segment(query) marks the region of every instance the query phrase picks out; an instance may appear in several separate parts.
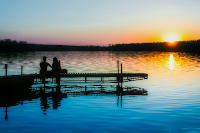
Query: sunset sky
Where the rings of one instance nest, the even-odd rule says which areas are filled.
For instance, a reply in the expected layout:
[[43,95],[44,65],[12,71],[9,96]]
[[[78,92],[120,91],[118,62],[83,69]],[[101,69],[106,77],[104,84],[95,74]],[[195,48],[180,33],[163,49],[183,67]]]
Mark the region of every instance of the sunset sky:
[[0,0],[0,39],[4,39],[8,38],[19,41],[22,40],[32,43],[53,44],[80,45],[104,45],[120,43],[133,43],[150,42],[171,41],[167,38],[175,38],[175,40],[191,40],[200,39],[200,0]]

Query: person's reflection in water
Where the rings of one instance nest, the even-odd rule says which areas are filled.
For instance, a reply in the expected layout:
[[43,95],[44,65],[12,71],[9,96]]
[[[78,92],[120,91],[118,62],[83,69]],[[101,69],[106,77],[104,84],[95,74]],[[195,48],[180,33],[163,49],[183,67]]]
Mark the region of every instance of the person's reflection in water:
[[41,99],[41,104],[40,105],[42,110],[43,108],[43,114],[46,115],[46,112],[48,108],[50,108],[49,104],[48,103],[48,97],[46,93],[45,94],[45,90],[42,90],[40,91],[41,97],[40,101]]
[[60,104],[62,99],[62,94],[59,92],[54,92],[52,96],[53,104],[53,109],[57,110],[59,106],[61,106],[61,104]]
[[64,98],[67,98],[67,93],[64,93],[60,91],[60,88],[59,90],[57,86],[56,88],[56,92],[53,92],[52,95],[53,109],[57,110],[59,106],[60,108],[61,104],[61,100]]

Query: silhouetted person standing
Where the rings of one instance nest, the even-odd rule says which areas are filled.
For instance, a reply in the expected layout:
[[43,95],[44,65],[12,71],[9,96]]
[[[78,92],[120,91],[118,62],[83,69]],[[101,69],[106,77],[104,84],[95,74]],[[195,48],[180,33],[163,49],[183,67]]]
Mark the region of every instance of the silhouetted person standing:
[[47,67],[50,66],[51,68],[51,65],[50,64],[46,62],[46,55],[45,57],[44,55],[43,60],[40,64],[40,74],[42,75],[46,75],[47,73]]

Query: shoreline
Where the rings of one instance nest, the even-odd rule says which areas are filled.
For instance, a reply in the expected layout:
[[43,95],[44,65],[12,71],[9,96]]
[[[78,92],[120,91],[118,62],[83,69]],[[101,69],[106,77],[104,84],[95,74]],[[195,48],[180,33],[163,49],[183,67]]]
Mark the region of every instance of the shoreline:
[[44,51],[132,51],[137,52],[142,51],[151,52],[149,51],[166,52],[182,52],[195,53],[199,53],[200,49],[200,40],[190,41],[183,41],[175,42],[173,45],[167,42],[146,43],[139,43],[121,44],[117,44],[105,46],[93,46],[95,45],[87,46],[79,46],[61,45],[57,45],[37,44],[33,44],[22,41],[19,42],[8,39],[4,39],[6,40],[0,40],[0,52],[25,52]]

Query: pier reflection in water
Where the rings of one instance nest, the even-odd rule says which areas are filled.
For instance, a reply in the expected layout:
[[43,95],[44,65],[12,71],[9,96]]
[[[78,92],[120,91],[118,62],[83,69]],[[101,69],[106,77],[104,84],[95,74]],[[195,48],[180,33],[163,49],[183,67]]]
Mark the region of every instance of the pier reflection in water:
[[58,107],[62,105],[60,103],[62,99],[63,98],[67,98],[67,94],[66,93],[58,92],[45,92],[46,88],[42,88],[44,89],[36,90],[29,90],[23,91],[25,90],[14,92],[8,92],[2,93],[1,91],[0,100],[0,107],[4,107],[7,109],[5,110],[6,114],[5,118],[7,121],[8,117],[8,113],[7,112],[11,106],[23,105],[25,103],[23,102],[32,101],[35,99],[40,99],[40,104],[42,111],[43,109],[43,114],[46,114],[46,110],[51,107],[48,101],[49,98],[53,100],[52,101],[53,109],[58,109]]
[[[73,97],[84,95],[97,96],[101,96],[112,95],[117,97],[117,106],[122,108],[122,102],[123,96],[128,95],[147,95],[147,91],[145,89],[136,87],[126,87],[121,89],[123,89],[123,93],[119,93],[117,92],[118,86],[115,87],[117,88],[113,88],[112,89],[110,85],[99,85],[85,86],[67,85],[59,87],[58,86],[54,87],[50,86],[53,84],[47,84],[47,86],[43,87],[39,86],[41,85],[36,85],[32,88],[25,90],[11,92],[13,91],[1,93],[0,98],[0,107],[5,107],[5,120],[8,120],[8,113],[9,107],[19,105],[23,105],[24,101],[32,101],[35,99],[40,99],[40,106],[42,111],[43,109],[43,115],[47,115],[47,110],[51,108],[51,104],[54,110],[56,110],[61,106],[61,102],[63,98],[67,98],[68,96]],[[108,88],[109,86],[109,89],[105,89]]]

